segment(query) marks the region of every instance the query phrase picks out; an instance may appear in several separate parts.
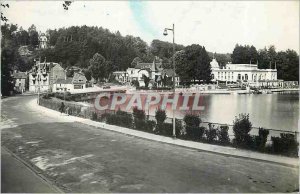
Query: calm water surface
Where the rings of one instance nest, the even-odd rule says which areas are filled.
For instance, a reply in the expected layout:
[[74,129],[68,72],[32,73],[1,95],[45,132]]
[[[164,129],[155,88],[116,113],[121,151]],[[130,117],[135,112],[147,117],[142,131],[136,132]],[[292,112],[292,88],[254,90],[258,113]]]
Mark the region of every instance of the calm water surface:
[[[202,103],[205,107],[205,111],[201,111],[200,116],[203,121],[214,122],[216,123],[233,124],[234,117],[241,113],[245,113],[249,114],[251,123],[255,127],[261,127],[274,129],[278,129],[290,131],[297,131],[298,127],[299,111],[299,92],[293,92],[291,93],[284,93],[262,94],[257,95],[253,94],[240,95],[212,94],[203,95]],[[177,117],[181,117],[185,116],[181,113],[177,113]],[[168,117],[172,117],[172,113],[168,113]]]

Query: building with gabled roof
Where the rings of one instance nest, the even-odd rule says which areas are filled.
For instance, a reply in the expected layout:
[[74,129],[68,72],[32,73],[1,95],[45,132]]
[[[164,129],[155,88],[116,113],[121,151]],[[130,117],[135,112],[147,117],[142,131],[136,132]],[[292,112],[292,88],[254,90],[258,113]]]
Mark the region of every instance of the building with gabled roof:
[[53,92],[69,92],[71,93],[79,91],[77,90],[82,90],[86,88],[87,86],[87,80],[84,74],[79,72],[75,72],[72,78],[58,79],[53,83]]
[[15,71],[12,75],[12,76],[14,83],[14,90],[21,93],[25,92],[26,88],[26,81],[28,78],[27,72],[19,72]]

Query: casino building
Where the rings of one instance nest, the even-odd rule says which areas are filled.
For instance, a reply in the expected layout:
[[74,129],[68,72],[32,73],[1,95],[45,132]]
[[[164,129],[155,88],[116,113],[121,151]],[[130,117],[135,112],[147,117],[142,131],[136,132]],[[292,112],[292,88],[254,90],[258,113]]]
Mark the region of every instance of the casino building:
[[284,81],[282,80],[277,80],[277,74],[276,63],[274,69],[270,68],[271,69],[258,69],[258,65],[256,64],[234,64],[228,63],[224,68],[220,68],[219,64],[215,58],[213,58],[213,59],[210,64],[211,64],[212,74],[212,81],[216,83],[225,82],[226,84],[229,83],[239,83],[245,85],[257,87],[264,86],[280,86],[280,83]]

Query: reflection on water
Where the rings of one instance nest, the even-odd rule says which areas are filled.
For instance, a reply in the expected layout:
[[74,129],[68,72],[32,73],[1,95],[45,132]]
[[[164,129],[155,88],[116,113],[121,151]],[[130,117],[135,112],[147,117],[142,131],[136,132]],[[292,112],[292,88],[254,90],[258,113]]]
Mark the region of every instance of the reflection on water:
[[[249,114],[253,126],[258,127],[262,127],[266,128],[296,131],[298,129],[299,107],[299,92],[294,92],[292,93],[285,93],[263,94],[256,95],[252,94],[246,95],[221,95],[211,94],[203,95],[203,105],[205,106],[205,110],[200,112],[200,116],[202,120],[210,122],[232,124],[235,117],[236,116],[241,113],[245,113]],[[177,112],[176,117],[183,118],[184,114]],[[172,117],[172,112],[168,112],[168,117]],[[150,113],[153,116],[155,113],[152,109]]]
[[[204,110],[196,112],[201,116],[202,121],[207,122],[219,123],[232,125],[234,119],[238,114],[245,113],[249,114],[253,127],[262,127],[270,129],[276,129],[288,131],[297,131],[298,127],[299,109],[299,92],[265,94],[246,94],[242,95],[224,94],[202,94],[199,99],[199,105],[204,106]],[[149,110],[145,110],[146,114],[154,117],[157,106],[153,105]],[[183,118],[186,113],[191,111],[175,111],[176,118]],[[167,117],[173,117],[173,113],[171,110],[171,106],[169,103],[166,108]],[[141,95],[143,106],[147,100],[145,94]],[[119,109],[124,110],[126,105],[121,105]],[[127,95],[126,103],[127,105],[130,98]],[[192,106],[190,102],[188,106]]]

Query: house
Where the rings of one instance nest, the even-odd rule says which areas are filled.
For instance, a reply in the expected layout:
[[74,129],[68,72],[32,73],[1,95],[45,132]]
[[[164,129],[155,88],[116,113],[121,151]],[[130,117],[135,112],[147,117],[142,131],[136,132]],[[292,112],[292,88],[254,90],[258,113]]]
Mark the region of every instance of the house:
[[52,91],[55,92],[65,92],[63,91],[71,92],[74,88],[72,82],[73,78],[67,78],[65,79],[57,79],[53,84]]
[[136,66],[132,68],[129,68],[125,71],[117,71],[112,74],[115,76],[116,80],[122,83],[130,83],[134,80],[136,80],[138,81],[140,86],[144,86],[144,84],[143,75],[144,75],[150,78],[151,83],[155,82],[161,74],[162,66],[162,60],[157,57],[155,57],[152,63],[149,63],[137,62]]
[[36,63],[29,72],[29,91],[32,92],[36,93],[39,92],[47,92],[50,90],[49,73],[50,67],[50,63],[42,63],[39,61],[36,62]]
[[66,91],[72,93],[78,92],[78,91],[86,89],[87,81],[87,80],[83,73],[74,73],[74,76],[71,78],[61,79],[57,79],[53,84],[52,91],[55,92],[62,92]]
[[52,91],[52,86],[55,81],[59,79],[66,79],[66,72],[61,65],[61,64],[56,63],[51,65],[52,68],[50,68],[49,77],[50,90]]
[[116,80],[121,83],[127,83],[128,81],[128,75],[127,71],[116,71],[112,73],[114,74],[113,75]]
[[54,82],[58,79],[65,79],[66,75],[65,71],[64,70],[61,66],[60,64],[51,62],[44,62],[36,61],[36,63],[29,72],[29,91],[37,93],[38,92],[47,92],[52,91],[52,86]]
[[46,49],[48,46],[48,39],[45,33],[41,33],[39,36],[38,41],[39,39],[39,48],[42,49]]
[[25,92],[26,88],[26,80],[28,79],[27,76],[27,72],[19,72],[15,71],[12,76],[14,83],[14,90],[21,93]]

